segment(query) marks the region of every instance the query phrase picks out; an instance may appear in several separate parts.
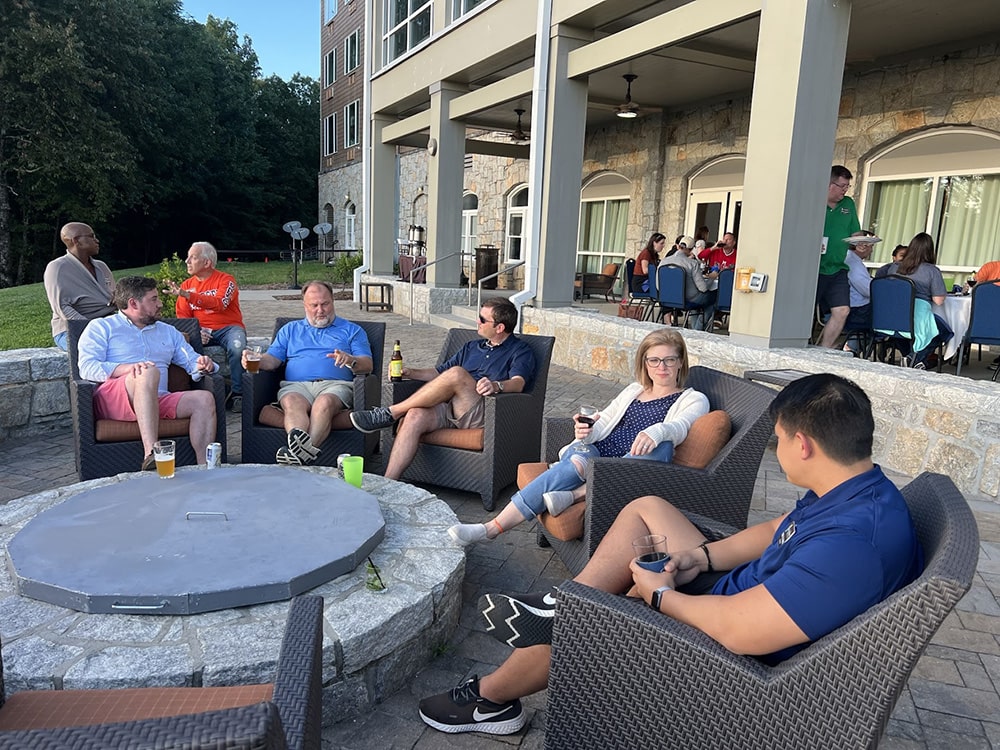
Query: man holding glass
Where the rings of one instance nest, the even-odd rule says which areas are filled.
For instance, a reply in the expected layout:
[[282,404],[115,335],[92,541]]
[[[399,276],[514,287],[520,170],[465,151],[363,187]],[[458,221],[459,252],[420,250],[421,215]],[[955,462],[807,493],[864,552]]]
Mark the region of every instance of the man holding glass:
[[189,435],[198,463],[204,465],[207,445],[216,439],[216,417],[214,394],[209,390],[167,391],[167,372],[169,364],[175,364],[185,369],[196,382],[219,368],[210,357],[196,353],[176,328],[159,320],[162,305],[154,278],[130,276],[119,280],[115,288],[114,301],[119,311],[116,315],[91,321],[84,330],[78,345],[80,374],[82,378],[100,383],[94,393],[94,418],[137,422],[144,449],[143,471],[155,469],[153,446],[157,440],[160,419],[189,419]]
[[[830,373],[797,379],[776,396],[770,409],[778,439],[777,457],[789,480],[808,490],[791,512],[711,543],[678,509],[659,497],[639,497],[623,509],[576,580],[600,590],[637,597],[657,611],[703,631],[734,653],[759,656],[765,663],[776,664],[845,623],[916,578],[923,569],[923,555],[903,496],[871,460],[874,423],[869,398],[857,385]],[[475,731],[507,735],[521,730],[527,719],[519,698],[547,687],[556,599],[551,591],[521,596],[487,595],[480,600],[489,633],[516,649],[496,671],[480,680],[475,676],[447,692],[422,700],[420,717],[432,727],[449,733]],[[661,572],[639,566],[633,544],[649,535],[663,535],[671,558]]]
[[391,427],[404,416],[408,416],[400,425],[388,460],[385,477],[398,480],[416,455],[421,435],[447,427],[474,429],[484,427],[485,397],[503,392],[520,393],[534,381],[536,363],[531,347],[512,333],[517,325],[517,310],[507,298],[492,298],[484,301],[479,313],[478,341],[470,341],[451,358],[435,368],[403,368],[403,378],[425,381],[425,385],[408,398],[396,404],[352,413],[351,420],[358,430],[368,433]]

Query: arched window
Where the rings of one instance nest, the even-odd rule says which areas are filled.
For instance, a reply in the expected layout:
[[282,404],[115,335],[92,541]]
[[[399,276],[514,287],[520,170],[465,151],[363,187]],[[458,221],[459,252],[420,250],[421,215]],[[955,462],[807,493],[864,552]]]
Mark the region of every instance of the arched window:
[[506,229],[504,251],[504,262],[508,263],[523,260],[523,251],[524,235],[526,227],[526,215],[528,203],[528,187],[524,185],[514,189],[508,196]]
[[865,187],[860,213],[865,217],[862,225],[871,228],[885,241],[877,246],[871,261],[886,262],[896,244],[905,244],[918,232],[927,232],[934,238],[938,263],[946,271],[965,271],[979,268],[985,261],[995,259],[1000,243],[1000,135],[968,127],[938,129],[920,133],[890,146],[870,160],[865,167]]
[[[731,155],[711,160],[694,173],[689,180],[688,197],[685,225],[677,229],[693,236],[701,226],[709,227],[709,240],[714,243],[728,231],[739,237],[745,165],[746,159],[741,155]],[[663,230],[673,242],[672,232]]]
[[344,223],[345,241],[345,249],[352,251],[356,249],[356,207],[354,203],[349,201],[345,207]]
[[577,266],[578,272],[599,273],[607,263],[622,263],[628,251],[626,235],[631,189],[631,182],[620,174],[607,172],[587,181],[581,192],[581,204]]

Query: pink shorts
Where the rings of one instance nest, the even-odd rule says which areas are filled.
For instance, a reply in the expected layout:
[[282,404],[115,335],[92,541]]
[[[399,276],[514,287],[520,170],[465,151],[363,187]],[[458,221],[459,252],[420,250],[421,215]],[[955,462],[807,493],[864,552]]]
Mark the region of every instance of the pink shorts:
[[[121,421],[136,421],[137,419],[125,386],[125,377],[110,378],[99,385],[94,392],[94,410],[96,419],[107,419]],[[159,417],[165,419],[175,419],[177,414],[177,406],[184,392],[170,392],[159,397]]]

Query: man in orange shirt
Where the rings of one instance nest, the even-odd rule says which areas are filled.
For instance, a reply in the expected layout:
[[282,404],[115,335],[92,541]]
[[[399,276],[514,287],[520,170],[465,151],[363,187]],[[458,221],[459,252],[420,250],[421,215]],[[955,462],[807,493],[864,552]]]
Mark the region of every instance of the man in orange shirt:
[[975,275],[976,283],[980,283],[993,280],[1000,279],[1000,260],[993,260],[984,264]]
[[231,391],[227,404],[231,411],[240,412],[242,408],[242,354],[246,341],[246,333],[239,304],[239,291],[234,277],[215,268],[217,257],[216,249],[208,242],[194,242],[189,250],[186,261],[187,271],[192,275],[179,286],[174,282],[168,282],[166,291],[177,296],[176,313],[179,318],[197,318],[201,327],[202,343],[206,345],[217,345],[226,349],[231,379]]

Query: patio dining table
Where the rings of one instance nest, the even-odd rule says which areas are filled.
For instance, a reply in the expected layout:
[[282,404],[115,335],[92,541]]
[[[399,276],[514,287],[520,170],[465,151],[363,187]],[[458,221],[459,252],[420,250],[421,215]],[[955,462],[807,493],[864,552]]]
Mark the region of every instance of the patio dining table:
[[955,295],[948,295],[943,305],[933,305],[933,312],[940,316],[947,323],[954,333],[952,339],[945,345],[944,356],[945,360],[951,359],[958,351],[969,325],[971,312],[971,296]]

